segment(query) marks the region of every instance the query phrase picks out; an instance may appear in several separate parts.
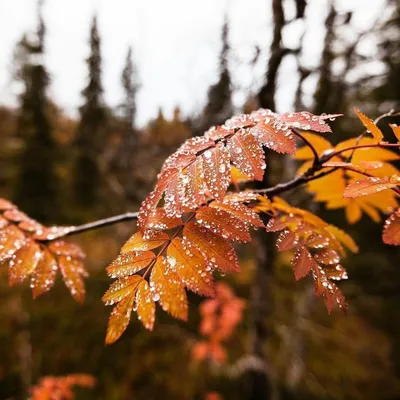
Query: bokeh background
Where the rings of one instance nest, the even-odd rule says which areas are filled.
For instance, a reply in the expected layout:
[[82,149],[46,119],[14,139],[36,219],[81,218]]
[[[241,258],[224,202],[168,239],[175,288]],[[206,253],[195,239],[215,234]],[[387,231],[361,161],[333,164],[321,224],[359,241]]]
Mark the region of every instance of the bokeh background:
[[[45,0],[0,0],[0,196],[10,199],[31,216],[47,224],[78,224],[137,208],[154,183],[163,161],[186,139],[224,121],[233,114],[265,107],[279,112],[307,110],[316,113],[343,113],[345,117],[332,122],[334,143],[362,132],[351,108],[355,105],[372,117],[400,107],[400,3],[395,0],[233,0],[229,1],[139,0]],[[79,372],[93,374],[98,381],[95,389],[77,391],[77,399],[203,399],[214,390],[224,399],[400,399],[400,251],[381,244],[380,227],[365,216],[357,225],[349,225],[341,211],[327,212],[305,194],[296,192],[294,201],[353,234],[362,251],[346,260],[350,278],[342,287],[350,305],[347,317],[338,312],[328,317],[322,301],[314,299],[310,280],[295,283],[287,255],[275,257],[269,269],[268,304],[263,315],[268,330],[261,338],[265,356],[261,365],[249,357],[254,330],[251,300],[259,248],[257,243],[240,247],[242,274],[218,278],[228,282],[238,296],[247,301],[242,321],[226,345],[227,363],[195,362],[191,349],[199,339],[199,297],[192,295],[188,324],[178,323],[159,311],[154,332],[147,332],[134,320],[117,344],[103,347],[109,310],[100,301],[110,282],[104,270],[127,238],[136,230],[134,221],[75,237],[88,255],[87,301],[81,307],[74,302],[60,280],[54,290],[33,302],[27,284],[8,289],[5,269],[0,270],[0,399],[26,399],[29,387],[45,375],[63,375]],[[278,181],[296,168],[282,159],[273,161],[272,180]],[[257,377],[268,375],[268,389]],[[381,123],[396,122],[395,117]]]

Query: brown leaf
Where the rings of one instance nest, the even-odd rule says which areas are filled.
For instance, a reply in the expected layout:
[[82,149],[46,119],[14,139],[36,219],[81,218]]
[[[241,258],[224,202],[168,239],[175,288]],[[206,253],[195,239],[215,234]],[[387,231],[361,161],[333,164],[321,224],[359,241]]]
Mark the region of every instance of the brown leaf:
[[183,285],[178,275],[168,264],[165,257],[159,256],[152,270],[150,278],[150,285],[154,290],[154,300],[159,302],[162,308],[172,316],[187,321],[188,307],[186,293]]
[[14,253],[24,245],[26,241],[26,237],[24,235],[16,226],[12,225],[8,225],[4,229],[0,231],[0,262],[4,262],[12,257]]
[[213,282],[211,268],[207,266],[207,263],[204,257],[197,248],[192,245],[192,243],[187,240],[179,238],[172,239],[172,241],[167,250],[167,260],[172,269],[176,271],[184,285],[193,292],[208,296],[212,296],[214,292]]
[[82,278],[83,276],[87,276],[87,273],[81,260],[72,258],[70,256],[60,255],[58,258],[59,266],[63,279],[73,298],[82,304],[84,302],[85,294],[85,289],[84,282]]
[[56,260],[50,252],[46,250],[42,251],[42,256],[37,266],[33,272],[30,285],[32,289],[33,299],[48,291],[53,287],[55,280],[58,268]]
[[32,240],[28,239],[26,243],[19,249],[14,253],[9,262],[9,285],[12,286],[25,280],[28,276],[32,274],[39,262],[42,256],[41,250],[39,246]]
[[221,237],[216,235],[208,229],[194,222],[190,222],[184,226],[183,236],[189,240],[194,245],[195,245],[206,258],[210,266],[219,270],[224,273],[239,272],[240,269],[236,253],[232,245],[226,240]]
[[389,245],[400,245],[400,209],[398,209],[393,213],[389,217],[385,222],[382,237],[383,242]]

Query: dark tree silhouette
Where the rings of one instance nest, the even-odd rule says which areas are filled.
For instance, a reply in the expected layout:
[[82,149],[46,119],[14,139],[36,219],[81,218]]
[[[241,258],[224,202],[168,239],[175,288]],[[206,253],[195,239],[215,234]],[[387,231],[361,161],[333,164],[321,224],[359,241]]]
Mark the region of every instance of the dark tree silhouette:
[[45,46],[45,37],[46,29],[42,14],[42,4],[40,1],[38,10],[39,18],[38,26],[34,37],[30,38],[25,34],[17,45],[16,52],[16,77],[23,85],[23,91],[19,98],[20,104],[17,126],[17,135],[24,140],[25,145],[19,161],[19,170],[14,189],[14,201],[35,218],[48,222],[54,221],[58,217],[57,196],[58,191],[57,178],[55,172],[55,166],[57,158],[56,150],[56,144],[52,136],[52,129],[48,118],[49,104],[46,92],[50,81],[46,68],[43,61]]
[[81,119],[79,124],[75,143],[77,155],[74,174],[75,198],[78,205],[87,208],[92,207],[98,196],[101,180],[100,168],[98,159],[104,148],[106,137],[107,111],[103,101],[103,88],[101,78],[101,43],[97,25],[97,20],[95,16],[92,22],[90,34],[90,54],[87,61],[89,75],[88,80],[88,84],[82,92],[85,101],[80,110]]

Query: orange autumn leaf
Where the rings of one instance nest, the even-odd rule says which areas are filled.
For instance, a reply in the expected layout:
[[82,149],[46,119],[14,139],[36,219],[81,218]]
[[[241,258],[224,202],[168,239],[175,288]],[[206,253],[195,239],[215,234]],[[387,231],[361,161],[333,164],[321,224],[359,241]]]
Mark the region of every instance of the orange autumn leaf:
[[133,252],[126,252],[119,255],[106,269],[108,275],[114,278],[131,275],[141,270],[150,264],[156,257],[154,253],[150,251],[145,251],[137,252],[131,251]]
[[157,260],[152,270],[150,278],[150,285],[154,290],[155,295],[154,300],[159,302],[162,308],[172,316],[185,321],[187,320],[188,306],[186,293],[182,282],[178,274],[168,262],[165,257],[161,256]]
[[197,247],[199,251],[206,255],[207,260],[212,267],[212,268],[216,268],[222,272],[226,273],[239,271],[239,266],[236,253],[232,245],[225,239],[217,235],[210,230],[194,222],[190,222],[184,227],[183,235]]
[[138,286],[136,294],[135,304],[138,316],[138,318],[146,329],[151,330],[153,329],[155,318],[155,304],[149,284],[146,280],[142,279]]
[[107,345],[113,343],[120,338],[126,329],[129,323],[133,307],[135,296],[135,292],[132,292],[127,296],[114,307],[111,313],[109,318],[106,336],[105,342]]
[[383,138],[383,135],[381,131],[372,120],[365,115],[355,107],[354,106],[354,110],[356,114],[367,130],[373,135],[374,139],[378,141],[379,142],[381,142]]
[[168,259],[168,263],[173,266],[176,272],[185,286],[192,291],[207,296],[212,296],[214,293],[213,281],[211,269],[203,255],[194,246],[190,241],[179,238],[174,238],[167,250]]
[[52,288],[56,277],[57,270],[60,269],[63,279],[71,294],[76,300],[82,303],[84,299],[85,293],[83,278],[88,275],[82,263],[85,255],[78,246],[58,239],[71,232],[71,227],[45,227],[22,212],[14,205],[6,200],[0,198],[0,261],[8,266],[10,287],[30,277],[33,298],[45,293]]
[[349,184],[346,188],[343,194],[345,198],[355,198],[369,195],[373,194],[396,187],[396,183],[393,183],[388,179],[376,177],[366,177],[365,179],[357,180]]
[[149,238],[144,238],[140,232],[135,233],[124,245],[121,250],[122,253],[127,253],[133,251],[142,251],[151,250],[158,247],[162,245],[169,239],[168,235],[164,232],[160,231],[155,231],[150,234]]
[[240,219],[236,218],[236,216],[220,208],[219,209],[211,207],[205,207],[196,212],[196,219],[199,225],[201,225],[211,230],[218,235],[233,241],[246,242],[250,241],[251,238],[248,225]]

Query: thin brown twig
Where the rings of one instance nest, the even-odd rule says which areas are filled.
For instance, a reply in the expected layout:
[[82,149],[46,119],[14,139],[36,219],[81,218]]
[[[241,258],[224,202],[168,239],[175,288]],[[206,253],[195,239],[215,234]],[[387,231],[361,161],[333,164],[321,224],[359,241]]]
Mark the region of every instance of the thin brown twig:
[[315,148],[310,141],[303,136],[300,132],[295,129],[292,129],[292,132],[303,141],[304,141],[307,146],[309,147],[313,154],[314,158],[313,164],[315,164],[315,165],[319,163],[319,156]]

